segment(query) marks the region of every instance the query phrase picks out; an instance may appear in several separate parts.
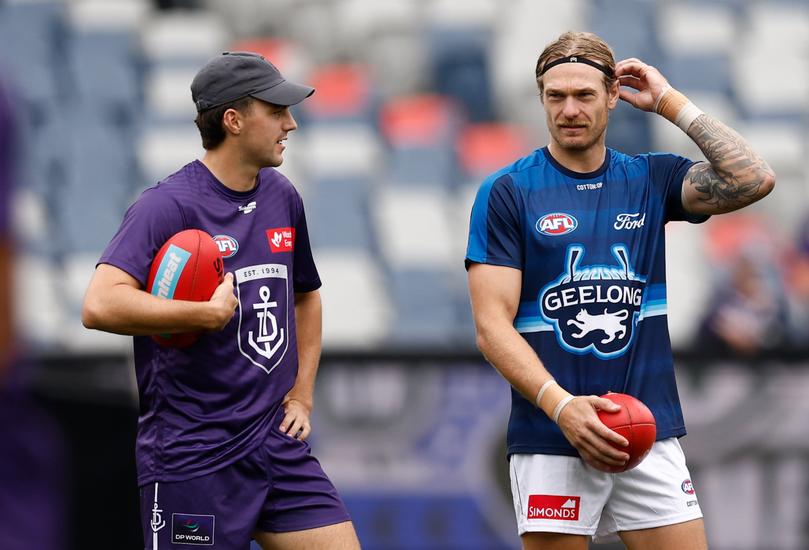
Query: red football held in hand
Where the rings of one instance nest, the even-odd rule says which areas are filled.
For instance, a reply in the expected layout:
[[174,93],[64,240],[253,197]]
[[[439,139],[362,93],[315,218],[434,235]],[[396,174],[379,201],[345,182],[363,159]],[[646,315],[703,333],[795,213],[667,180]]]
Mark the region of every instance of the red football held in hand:
[[[168,299],[195,301],[206,301],[210,299],[214,291],[224,278],[224,265],[218,246],[211,236],[202,230],[190,229],[176,233],[160,249],[153,260],[146,287],[151,294]],[[195,342],[200,333],[192,333],[157,335],[151,336],[162,345],[172,347],[186,347]]]
[[631,456],[626,464],[614,472],[621,472],[629,470],[638,465],[648,454],[656,438],[656,423],[653,415],[646,405],[634,397],[621,393],[609,393],[600,396],[621,405],[621,409],[613,414],[599,409],[597,413],[602,423],[628,440],[630,446],[626,447],[612,445],[617,449],[627,453]]

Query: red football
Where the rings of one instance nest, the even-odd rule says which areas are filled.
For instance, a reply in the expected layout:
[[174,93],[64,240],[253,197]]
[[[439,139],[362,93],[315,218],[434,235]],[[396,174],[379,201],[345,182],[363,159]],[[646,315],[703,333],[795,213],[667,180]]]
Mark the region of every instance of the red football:
[[[224,278],[224,264],[218,246],[211,236],[202,230],[190,229],[176,233],[164,244],[153,259],[146,287],[151,294],[168,299],[196,301],[207,301]],[[187,347],[198,339],[199,332],[178,334],[153,335],[154,339],[162,345],[172,347]]]
[[656,423],[653,415],[647,406],[637,399],[627,394],[619,393],[608,393],[600,397],[611,400],[622,406],[618,412],[612,413],[601,410],[596,411],[600,420],[608,427],[626,438],[630,444],[627,448],[614,445],[615,448],[628,453],[630,457],[626,465],[613,471],[620,472],[629,470],[635,467],[647,456],[656,438]]

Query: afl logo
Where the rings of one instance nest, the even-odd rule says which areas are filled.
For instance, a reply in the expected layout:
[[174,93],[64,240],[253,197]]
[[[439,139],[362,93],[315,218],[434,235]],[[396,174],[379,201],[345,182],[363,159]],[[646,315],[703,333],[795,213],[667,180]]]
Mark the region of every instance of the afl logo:
[[577,228],[578,222],[573,216],[563,213],[551,213],[540,218],[536,223],[536,227],[537,231],[544,235],[553,236],[560,236],[572,232]]
[[695,490],[692,483],[690,479],[685,479],[682,483],[681,487],[683,492],[689,495],[691,495],[695,494]]
[[239,245],[235,238],[225,235],[217,235],[212,239],[217,243],[220,253],[223,258],[229,258],[235,255],[238,251]]

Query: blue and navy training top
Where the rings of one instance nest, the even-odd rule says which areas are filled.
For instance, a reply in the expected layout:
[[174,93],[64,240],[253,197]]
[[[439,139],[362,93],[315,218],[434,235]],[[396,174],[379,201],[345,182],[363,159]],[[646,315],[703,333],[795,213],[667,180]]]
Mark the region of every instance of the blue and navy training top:
[[[466,261],[512,267],[523,271],[520,303],[514,324],[561,386],[574,395],[600,395],[609,391],[628,393],[646,403],[656,418],[658,440],[686,434],[676,386],[667,321],[664,224],[671,220],[686,220],[696,224],[708,218],[687,213],[681,203],[682,180],[693,161],[671,154],[649,154],[629,156],[607,148],[604,164],[592,173],[577,173],[565,168],[554,159],[545,147],[488,176],[479,190],[472,211]],[[578,455],[555,423],[512,388],[512,408],[508,430],[508,454],[523,453]]]

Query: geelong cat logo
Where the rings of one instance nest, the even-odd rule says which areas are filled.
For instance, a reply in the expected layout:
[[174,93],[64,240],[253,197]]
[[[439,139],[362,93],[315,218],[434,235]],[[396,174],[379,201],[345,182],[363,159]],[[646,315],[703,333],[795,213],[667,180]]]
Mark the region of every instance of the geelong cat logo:
[[580,266],[586,250],[580,245],[572,245],[568,247],[565,263],[565,270],[559,278],[542,289],[539,296],[541,316],[553,326],[559,344],[567,351],[579,354],[591,353],[601,359],[610,359],[624,354],[632,341],[636,326],[639,318],[646,278],[638,276],[632,269],[628,253],[624,245],[614,245],[611,250],[617,264]]
[[540,218],[536,223],[536,228],[539,233],[550,236],[557,236],[566,234],[575,230],[578,225],[576,218],[568,214],[562,213],[551,213]]
[[568,320],[567,324],[576,326],[581,332],[572,335],[575,338],[582,338],[595,330],[601,330],[607,335],[600,343],[605,344],[612,342],[617,336],[620,338],[624,337],[626,333],[626,327],[624,323],[628,316],[628,310],[622,310],[616,313],[608,313],[607,308],[604,309],[604,313],[600,315],[590,315],[586,310],[582,308],[577,315],[575,319]]

